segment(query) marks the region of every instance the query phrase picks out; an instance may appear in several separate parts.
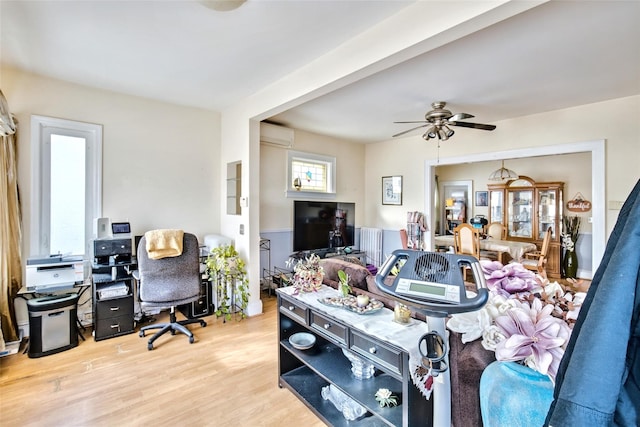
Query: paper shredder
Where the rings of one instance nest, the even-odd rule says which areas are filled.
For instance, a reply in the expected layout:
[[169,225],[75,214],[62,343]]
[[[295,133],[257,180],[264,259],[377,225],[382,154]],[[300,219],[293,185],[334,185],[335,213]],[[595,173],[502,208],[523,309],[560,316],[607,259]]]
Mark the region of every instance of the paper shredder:
[[45,356],[70,349],[78,345],[78,333],[76,325],[78,295],[76,293],[41,297],[27,300],[30,330],[28,357],[33,358]]

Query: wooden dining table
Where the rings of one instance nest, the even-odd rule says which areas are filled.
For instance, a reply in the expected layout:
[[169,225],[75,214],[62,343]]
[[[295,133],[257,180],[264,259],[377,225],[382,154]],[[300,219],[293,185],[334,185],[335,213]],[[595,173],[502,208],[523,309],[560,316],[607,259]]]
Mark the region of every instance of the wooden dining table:
[[[511,259],[520,262],[522,259],[525,253],[536,251],[537,247],[534,243],[517,241],[493,239],[494,238],[488,238],[484,239],[480,239],[480,250],[495,252],[499,253],[499,259],[506,261],[503,254],[508,254]],[[454,247],[454,240],[453,235],[445,235],[443,236],[435,236],[434,241],[436,246],[445,247]]]

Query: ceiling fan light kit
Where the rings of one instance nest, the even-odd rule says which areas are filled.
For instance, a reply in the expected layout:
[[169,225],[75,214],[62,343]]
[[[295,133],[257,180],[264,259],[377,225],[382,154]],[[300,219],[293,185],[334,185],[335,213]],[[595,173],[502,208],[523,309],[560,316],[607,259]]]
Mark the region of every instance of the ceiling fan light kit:
[[396,137],[420,128],[428,127],[426,132],[421,136],[426,140],[438,138],[438,140],[445,141],[456,133],[448,126],[458,126],[491,131],[495,129],[496,125],[491,125],[459,121],[475,117],[467,113],[458,113],[454,115],[449,110],[445,109],[446,103],[441,101],[432,103],[432,110],[426,113],[424,121],[413,121],[393,122],[396,123],[425,123],[418,126],[391,136]]
[[247,0],[199,0],[203,5],[208,8],[220,12],[225,12],[234,10],[238,8],[244,4]]
[[504,167],[504,160],[502,160],[502,166],[491,174],[488,179],[491,181],[499,181],[510,180],[519,178],[518,174],[512,170],[508,169]]

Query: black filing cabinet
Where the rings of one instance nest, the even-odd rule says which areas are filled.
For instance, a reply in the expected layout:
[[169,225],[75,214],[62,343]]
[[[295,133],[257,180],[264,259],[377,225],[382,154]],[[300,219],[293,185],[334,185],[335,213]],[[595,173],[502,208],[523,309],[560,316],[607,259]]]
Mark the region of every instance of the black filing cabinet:
[[188,318],[193,318],[207,316],[213,314],[213,299],[212,284],[209,279],[204,262],[206,259],[201,259],[201,273],[200,296],[198,300],[184,305],[178,306],[178,310],[185,316]]
[[94,241],[94,262],[92,267],[93,289],[93,311],[94,337],[96,341],[131,333],[134,331],[134,280],[131,273],[136,267],[136,261],[132,254],[132,244],[131,239],[118,239],[99,239]]

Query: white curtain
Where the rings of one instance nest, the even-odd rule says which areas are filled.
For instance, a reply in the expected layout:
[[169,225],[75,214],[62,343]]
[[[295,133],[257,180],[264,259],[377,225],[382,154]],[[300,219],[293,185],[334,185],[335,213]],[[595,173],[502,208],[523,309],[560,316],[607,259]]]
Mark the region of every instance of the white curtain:
[[10,113],[4,94],[0,91],[0,215],[0,276],[1,280],[0,291],[0,348],[4,349],[5,341],[14,341],[18,339],[13,310],[13,300],[22,284],[21,249],[21,224],[17,177],[16,137],[17,123]]

